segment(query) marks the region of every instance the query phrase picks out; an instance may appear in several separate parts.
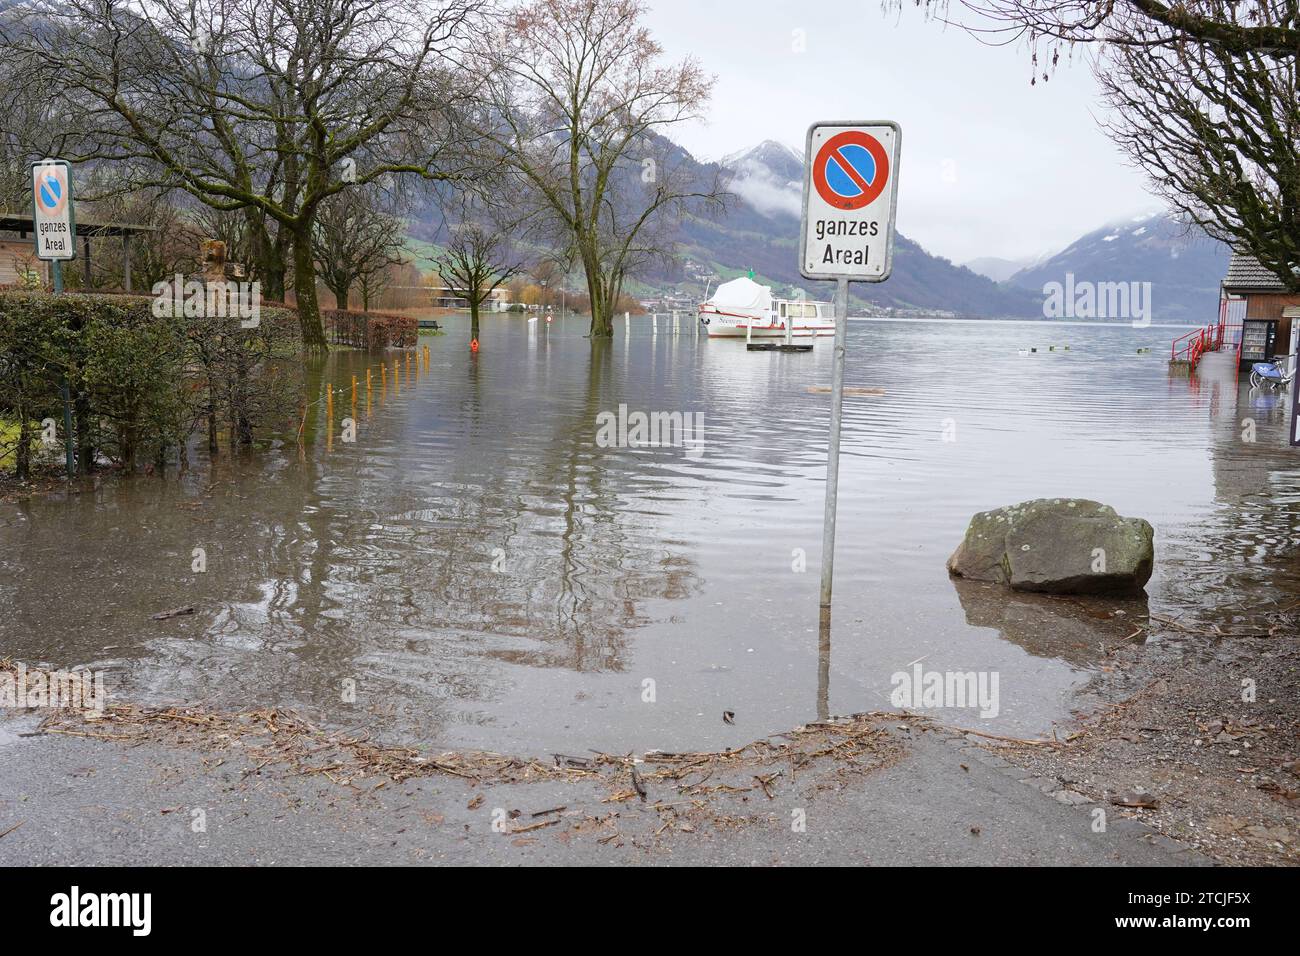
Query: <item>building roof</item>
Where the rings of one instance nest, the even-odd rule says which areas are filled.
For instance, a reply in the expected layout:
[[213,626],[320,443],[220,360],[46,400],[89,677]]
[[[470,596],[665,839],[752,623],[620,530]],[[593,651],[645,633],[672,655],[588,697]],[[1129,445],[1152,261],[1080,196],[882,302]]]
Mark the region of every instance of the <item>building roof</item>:
[[1223,288],[1229,292],[1284,293],[1288,291],[1286,285],[1270,270],[1261,264],[1255,257],[1241,251],[1233,251],[1226,276],[1223,282]]
[[[115,224],[107,224],[77,219],[76,224],[76,236],[81,237],[109,237],[147,233],[157,231],[151,226],[121,223]],[[14,213],[0,212],[0,232],[17,232],[23,238],[34,230],[33,217]]]

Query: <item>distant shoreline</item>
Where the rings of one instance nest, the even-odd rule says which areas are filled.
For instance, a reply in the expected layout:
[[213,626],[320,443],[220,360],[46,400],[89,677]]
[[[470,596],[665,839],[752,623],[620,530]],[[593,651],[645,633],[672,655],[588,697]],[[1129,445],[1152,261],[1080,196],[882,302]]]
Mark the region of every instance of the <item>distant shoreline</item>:
[[[847,320],[853,322],[945,323],[965,323],[976,322],[997,324],[1022,325],[1080,326],[1118,328],[1133,328],[1129,320],[1105,321],[1092,321],[1053,319],[1005,319],[978,317],[956,318],[935,316],[931,317],[917,317],[851,316]],[[1202,327],[1194,323],[1152,323],[1137,328],[1193,329]]]

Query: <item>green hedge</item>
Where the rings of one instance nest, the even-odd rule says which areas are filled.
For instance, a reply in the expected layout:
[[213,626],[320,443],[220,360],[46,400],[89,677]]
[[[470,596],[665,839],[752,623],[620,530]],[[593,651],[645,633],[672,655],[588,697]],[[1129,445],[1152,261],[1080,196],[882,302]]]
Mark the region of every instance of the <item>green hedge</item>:
[[[283,398],[282,412],[291,411],[296,401],[281,394],[284,376],[271,366],[300,350],[297,316],[288,310],[262,308],[260,326],[242,330],[237,319],[203,319],[154,315],[152,298],[142,296],[61,294],[0,290],[0,422],[7,426],[0,430],[0,467],[25,476],[33,463],[63,461],[64,431],[61,386],[66,380],[73,407],[73,439],[79,470],[90,471],[106,461],[131,469],[142,461],[166,462],[169,452],[183,448],[197,427],[206,422],[211,445],[220,424],[228,424],[236,441],[251,442],[255,428],[272,425],[273,405]],[[42,420],[55,421],[59,438],[55,446],[41,441]]]

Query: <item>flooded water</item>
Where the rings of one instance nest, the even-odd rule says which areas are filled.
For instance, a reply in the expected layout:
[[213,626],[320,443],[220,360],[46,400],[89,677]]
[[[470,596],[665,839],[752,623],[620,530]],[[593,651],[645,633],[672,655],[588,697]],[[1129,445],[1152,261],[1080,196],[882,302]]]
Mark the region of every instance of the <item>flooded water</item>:
[[[974,512],[1034,497],[1090,496],[1156,526],[1157,570],[1147,592],[1152,613],[1226,622],[1295,589],[1300,469],[1286,443],[1286,402],[1250,396],[1215,355],[1193,380],[1167,373],[1167,347],[1181,329],[1034,323],[857,321],[850,325],[847,384],[885,391],[846,399],[834,616],[829,635],[819,631],[817,599],[828,406],[831,345],[823,338],[811,354],[746,353],[743,343],[697,338],[693,325],[638,320],[611,345],[592,347],[582,319],[543,323],[487,319],[482,353],[471,359],[462,323],[431,339],[432,368],[395,389],[380,390],[376,356],[332,354],[320,377],[342,387],[371,364],[376,387],[368,406],[362,386],[354,444],[313,413],[304,442],[198,465],[186,475],[105,482],[99,489],[0,506],[0,656],[53,665],[105,668],[113,697],[234,707],[295,706],[326,721],[432,747],[470,746],[529,752],[726,746],[818,716],[887,707],[892,675],[921,658],[924,669],[997,672],[1000,713],[985,721],[973,710],[944,710],[942,719],[999,733],[1039,734],[1070,712],[1076,688],[1147,612],[1147,601],[1080,601],[1022,596],[950,580],[943,566]],[[598,414],[626,410],[703,414],[703,448],[604,448],[597,441]],[[151,613],[192,604],[196,614],[155,622]],[[207,572],[193,573],[194,548],[205,549]],[[1243,418],[1253,419],[1256,441],[1243,441]],[[335,417],[352,414],[342,395]]]

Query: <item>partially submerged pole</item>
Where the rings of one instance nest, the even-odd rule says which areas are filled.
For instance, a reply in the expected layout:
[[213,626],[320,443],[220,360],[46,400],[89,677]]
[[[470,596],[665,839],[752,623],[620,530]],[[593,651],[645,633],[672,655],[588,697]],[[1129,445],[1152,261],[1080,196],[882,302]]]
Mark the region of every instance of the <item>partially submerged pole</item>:
[[820,605],[824,610],[831,607],[841,426],[844,371],[846,344],[849,279],[840,277],[837,281],[835,300],[835,334],[833,356],[831,406],[821,570]]

